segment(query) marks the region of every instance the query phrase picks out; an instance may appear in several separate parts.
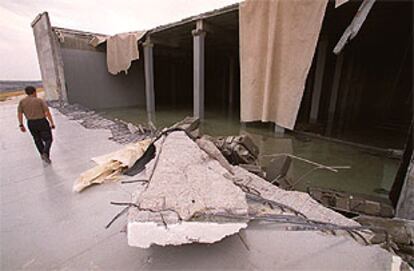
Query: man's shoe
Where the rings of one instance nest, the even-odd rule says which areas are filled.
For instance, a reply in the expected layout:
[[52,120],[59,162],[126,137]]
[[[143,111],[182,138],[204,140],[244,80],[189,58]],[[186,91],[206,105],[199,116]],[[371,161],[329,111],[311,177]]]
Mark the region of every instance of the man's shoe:
[[51,164],[52,161],[50,160],[49,156],[45,153],[44,152],[41,156],[43,161],[47,162],[45,163]]

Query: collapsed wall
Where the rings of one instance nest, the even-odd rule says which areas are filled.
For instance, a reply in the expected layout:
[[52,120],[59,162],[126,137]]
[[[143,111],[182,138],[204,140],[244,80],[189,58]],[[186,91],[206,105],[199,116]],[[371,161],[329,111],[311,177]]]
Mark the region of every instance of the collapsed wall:
[[34,20],[31,25],[33,29],[36,47],[43,85],[45,92],[45,98],[50,101],[53,100],[60,100],[67,101],[67,96],[64,76],[62,60],[60,53],[58,42],[55,35],[53,33],[49,17],[47,12],[38,15]]

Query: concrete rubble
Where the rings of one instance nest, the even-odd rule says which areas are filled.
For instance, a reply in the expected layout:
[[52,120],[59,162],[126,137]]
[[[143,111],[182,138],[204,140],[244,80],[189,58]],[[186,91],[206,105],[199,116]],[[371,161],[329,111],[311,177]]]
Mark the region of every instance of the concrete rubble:
[[[121,178],[120,173],[128,174],[125,170],[133,168],[137,161],[144,165],[144,170],[123,183],[139,183],[129,202],[113,202],[113,204],[126,206],[122,213],[128,212],[127,236],[129,245],[133,247],[148,248],[153,245],[166,246],[175,246],[192,243],[215,243],[231,235],[238,234],[257,220],[261,223],[271,222],[277,229],[284,231],[316,231],[358,241],[361,245],[378,244],[387,250],[396,251],[404,260],[411,261],[404,253],[400,254],[393,242],[406,250],[411,247],[411,242],[401,242],[402,234],[397,235],[391,232],[391,244],[389,239],[379,238],[386,228],[376,232],[377,227],[364,221],[348,219],[339,213],[325,207],[314,199],[307,193],[285,190],[276,186],[254,171],[245,168],[246,165],[257,165],[254,149],[247,150],[244,145],[249,146],[245,138],[238,138],[234,148],[224,148],[220,142],[236,142],[233,137],[215,139],[208,136],[198,137],[198,119],[186,119],[172,127],[159,132],[157,137],[130,144],[117,151],[91,159],[98,165],[82,174],[73,187],[75,191],[80,191],[92,184]],[[251,164],[233,163],[231,157],[253,157]],[[130,125],[126,125],[132,133],[143,133]],[[154,151],[154,155],[148,155],[149,145]],[[235,153],[227,157],[226,153],[234,149]]]
[[351,193],[346,193],[346,192],[323,188],[313,187],[309,186],[308,191],[311,196],[319,201],[323,205],[338,211],[354,215],[368,215],[384,217],[390,218],[394,216],[394,210],[392,206],[387,201],[372,197],[363,194]]
[[[173,132],[161,138],[156,144],[157,154],[152,161],[148,163],[145,171],[136,178],[149,180],[145,186],[139,185],[133,199],[128,217],[128,245],[147,248],[154,244],[163,246],[168,245],[178,245],[190,243],[211,243],[216,242],[245,228],[254,215],[300,215],[322,223],[328,223],[346,227],[359,227],[358,223],[322,206],[305,193],[293,191],[286,191],[276,187],[258,176],[238,166],[232,166],[219,157],[222,153],[211,149],[214,144],[207,146],[206,142],[200,147],[183,132]],[[277,202],[279,209],[253,200],[255,196],[267,200]]]
[[90,169],[83,172],[75,182],[73,188],[73,192],[80,192],[93,184],[100,184],[106,181],[110,181],[119,179],[120,175],[124,170],[129,168],[134,165],[135,161],[142,156],[145,151],[150,143],[150,139],[146,139],[138,142],[129,144],[121,149],[102,156],[96,157],[91,159],[98,165]]
[[[220,163],[205,152],[183,132],[174,132],[162,139],[163,142],[159,144],[157,157],[151,161],[146,171],[148,176],[152,176],[147,188],[141,193],[137,193],[135,199],[138,208],[131,208],[128,224],[128,245],[146,248],[152,244],[165,245],[177,245],[194,242],[207,243],[218,241],[227,236],[247,227],[248,206],[246,200],[245,193],[230,180],[223,175],[229,172],[219,164]],[[224,220],[220,221],[193,221],[197,215],[213,215],[222,213],[244,217],[244,220],[228,223]]]
[[105,129],[110,130],[112,136],[109,139],[121,144],[126,144],[135,142],[144,139],[150,135],[151,131],[147,128],[140,125],[138,127],[130,123],[126,123],[120,120],[110,120],[102,116],[98,113],[92,110],[86,108],[78,104],[71,104],[63,103],[59,101],[49,101],[48,103],[50,107],[57,109],[61,113],[65,115],[70,119],[78,122],[84,127],[88,129]]
[[395,252],[407,262],[414,264],[414,222],[410,220],[395,218],[390,219],[374,216],[360,216],[354,219],[360,224],[370,226],[375,234],[370,243],[376,244],[380,244],[389,243],[389,244]]

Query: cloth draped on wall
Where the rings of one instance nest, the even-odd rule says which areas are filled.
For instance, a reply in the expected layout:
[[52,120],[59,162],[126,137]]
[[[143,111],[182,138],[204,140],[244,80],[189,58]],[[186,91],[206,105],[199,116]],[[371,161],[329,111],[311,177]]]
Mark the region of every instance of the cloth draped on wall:
[[271,121],[284,128],[293,129],[302,98],[306,80],[312,62],[328,0],[247,0],[240,5],[240,55],[241,77],[241,121]]
[[122,71],[126,73],[130,66],[133,60],[139,59],[138,41],[145,35],[145,31],[136,31],[138,32],[124,33],[115,35],[110,37],[107,41],[107,63],[108,71],[112,74],[116,74]]
[[95,47],[105,42],[107,43],[107,66],[108,70],[111,74],[115,75],[123,71],[126,73],[130,66],[133,60],[139,59],[138,41],[145,35],[146,31],[135,31],[137,32],[132,32],[117,34],[109,37],[101,36],[96,36],[92,38],[89,44]]
[[96,48],[99,45],[105,43],[110,36],[102,35],[100,35],[96,34],[96,36],[95,34],[89,42],[89,46],[90,45]]

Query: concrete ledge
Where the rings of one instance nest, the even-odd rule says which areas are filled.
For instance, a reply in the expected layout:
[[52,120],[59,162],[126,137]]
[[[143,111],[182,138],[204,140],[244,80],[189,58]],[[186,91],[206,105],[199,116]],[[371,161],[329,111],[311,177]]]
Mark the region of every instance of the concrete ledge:
[[149,222],[132,222],[128,223],[128,245],[143,248],[148,248],[153,244],[162,246],[171,245],[179,245],[193,243],[213,243],[221,240],[226,237],[238,232],[238,231],[247,227],[247,223],[240,222],[240,223],[195,222],[189,221],[184,221],[174,224],[163,225],[151,221]]

